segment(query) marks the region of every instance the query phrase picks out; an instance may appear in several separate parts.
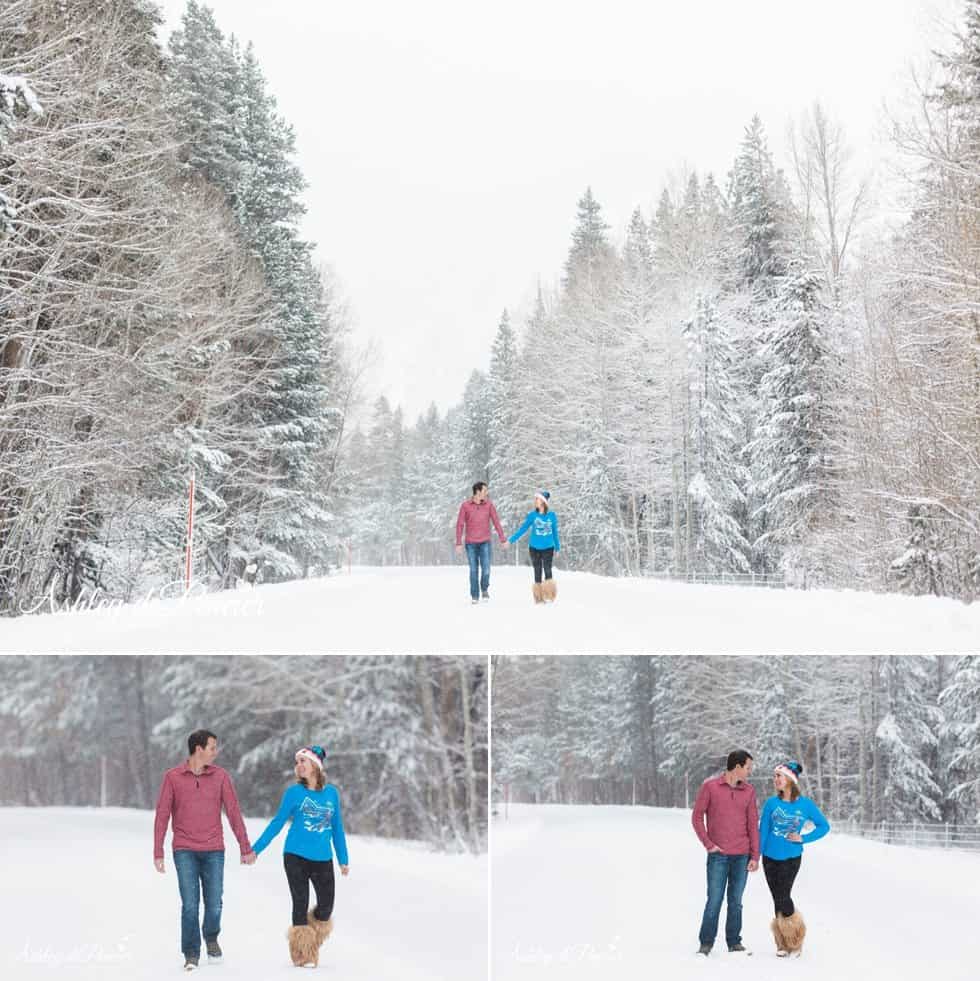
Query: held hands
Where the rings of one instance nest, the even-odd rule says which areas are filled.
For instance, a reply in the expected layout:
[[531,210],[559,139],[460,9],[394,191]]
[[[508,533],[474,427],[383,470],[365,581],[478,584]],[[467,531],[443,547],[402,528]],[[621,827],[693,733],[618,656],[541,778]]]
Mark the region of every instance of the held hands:
[[349,865],[341,865],[340,868],[342,876],[346,877],[349,873]]
[[505,540],[501,542],[501,546],[504,550],[508,550],[510,545],[509,541]]
[[241,856],[241,864],[248,865],[254,865],[258,856],[253,850]]
[[165,870],[164,860],[163,858],[154,859],[154,867],[159,873],[164,874]]

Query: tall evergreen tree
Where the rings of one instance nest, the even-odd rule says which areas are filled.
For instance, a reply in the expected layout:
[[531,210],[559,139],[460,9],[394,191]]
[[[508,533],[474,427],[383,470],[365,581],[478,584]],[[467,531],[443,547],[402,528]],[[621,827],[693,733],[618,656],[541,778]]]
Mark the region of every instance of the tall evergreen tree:
[[882,814],[889,821],[910,822],[915,819],[940,820],[942,791],[938,784],[930,762],[936,748],[939,717],[936,708],[929,703],[925,658],[893,656],[884,658],[882,673],[884,685],[884,714],[875,733],[885,772],[882,794]]
[[793,570],[805,577],[808,572],[808,539],[830,508],[834,423],[841,393],[840,369],[828,340],[830,311],[823,299],[823,278],[799,264],[790,267],[780,285],[773,317],[763,329],[759,361],[764,365],[759,394],[759,425],[749,449],[757,482],[758,506],[764,531],[753,543],[753,550],[774,556],[764,566],[779,561],[787,571]]
[[186,172],[199,174],[208,182],[220,188],[229,198],[234,199],[240,180],[241,157],[246,150],[240,127],[244,96],[240,69],[231,45],[226,42],[211,9],[197,0],[188,0],[179,28],[170,37],[170,73],[174,83],[170,93],[170,106],[181,143],[179,155]]
[[[241,417],[255,429],[264,448],[263,481],[249,544],[268,579],[304,575],[323,562],[335,540],[319,465],[336,434],[336,410],[332,405],[330,366],[334,359],[334,330],[322,283],[312,263],[312,245],[299,238],[298,223],[305,210],[299,198],[306,184],[295,162],[295,135],[279,114],[250,43],[242,52],[234,41],[225,42],[208,7],[192,1],[171,43],[175,117],[179,120],[187,165],[224,190],[250,250],[260,263],[273,302],[266,326],[271,379],[261,399],[241,407]],[[228,545],[232,557],[243,553],[242,542]]]
[[601,207],[589,186],[578,202],[576,223],[572,235],[572,243],[565,265],[564,287],[570,294],[583,293],[593,296],[602,290],[613,253],[606,234],[610,227],[603,219]]
[[941,521],[937,521],[926,505],[916,503],[909,506],[909,528],[905,551],[891,563],[891,570],[902,591],[915,595],[931,594],[937,596],[944,594],[948,560],[938,531]]
[[952,751],[944,775],[949,788],[948,796],[953,805],[953,816],[964,822],[980,824],[980,708],[980,654],[958,656],[948,684],[939,696],[939,704],[944,715],[940,735],[949,742]]
[[667,359],[665,330],[657,315],[657,286],[654,273],[650,230],[640,211],[635,209],[628,227],[614,303],[614,315],[621,337],[620,351],[614,369],[618,409],[617,434],[612,462],[617,481],[623,489],[621,501],[626,547],[626,572],[634,574],[657,566],[657,499],[667,491],[667,483],[661,475],[669,458],[669,429]]
[[732,276],[735,287],[745,286],[771,296],[775,281],[785,273],[787,248],[786,229],[789,193],[782,174],[775,168],[760,119],[756,114],[747,128],[729,179],[729,198],[733,237]]
[[745,469],[740,460],[740,441],[742,421],[738,414],[739,398],[736,348],[728,318],[720,316],[712,299],[698,297],[695,316],[686,327],[691,385],[691,434],[693,472],[688,489],[689,509],[692,516],[694,536],[690,565],[696,571],[710,573],[722,570],[741,572],[749,571],[749,546],[738,516],[744,504]]
[[788,702],[783,682],[777,677],[772,680],[765,690],[761,712],[762,716],[756,744],[758,748],[755,754],[755,765],[760,774],[768,776],[776,765],[796,755],[795,727],[788,711]]
[[516,335],[511,325],[508,312],[504,310],[492,345],[487,397],[488,412],[487,431],[489,446],[488,474],[496,508],[505,527],[510,527],[517,519],[528,493],[527,488],[520,483],[518,461],[521,442],[521,370]]
[[[491,455],[490,423],[491,413],[491,391],[489,379],[483,372],[473,370],[464,391],[463,401],[460,407],[461,436],[459,480],[469,485],[477,481],[489,482],[490,475],[489,466]],[[491,494],[495,493],[491,486]]]
[[[565,268],[565,276],[558,317],[564,354],[555,363],[560,366],[564,402],[553,432],[567,450],[563,458],[576,508],[568,516],[564,537],[584,566],[614,574],[622,570],[623,533],[618,486],[615,474],[615,421],[624,339],[613,312],[615,283],[618,272],[617,258],[607,238],[608,226],[602,218],[601,207],[588,188],[578,203],[578,215]],[[567,400],[567,391],[575,392],[574,399]]]

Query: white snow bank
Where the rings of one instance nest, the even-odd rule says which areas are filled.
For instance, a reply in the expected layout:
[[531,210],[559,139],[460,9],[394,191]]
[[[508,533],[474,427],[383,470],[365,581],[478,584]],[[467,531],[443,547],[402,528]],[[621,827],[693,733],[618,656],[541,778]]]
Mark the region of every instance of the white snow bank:
[[533,605],[530,570],[509,565],[493,568],[490,603],[471,607],[465,567],[365,568],[327,578],[272,585],[186,599],[153,600],[118,610],[28,615],[0,620],[0,652],[282,652],[504,652],[887,653],[964,652],[980,648],[980,604],[968,605],[949,599],[841,591],[800,591],[614,578],[557,570],[558,598],[555,604]]

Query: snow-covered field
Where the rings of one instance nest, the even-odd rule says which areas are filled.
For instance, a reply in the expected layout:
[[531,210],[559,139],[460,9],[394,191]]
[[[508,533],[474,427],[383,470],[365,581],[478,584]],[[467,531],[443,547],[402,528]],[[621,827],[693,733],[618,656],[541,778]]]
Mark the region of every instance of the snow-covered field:
[[142,601],[124,609],[50,613],[0,619],[0,652],[245,652],[278,653],[325,652],[552,652],[843,653],[868,652],[903,653],[964,652],[980,648],[980,606],[947,599],[841,591],[798,591],[611,578],[557,571],[559,594],[556,604],[536,607],[532,602],[530,570],[500,565],[493,570],[490,604],[471,607],[465,567],[359,568],[327,578],[273,585],[186,599]]
[[[0,924],[0,976],[8,981],[59,978],[132,981],[183,977],[179,938],[179,898],[167,833],[165,875],[152,868],[152,813],[127,809],[37,808],[0,808]],[[360,981],[396,978],[400,981],[465,981],[487,978],[487,858],[434,853],[416,844],[365,838],[349,835],[351,870],[348,878],[337,877],[335,934],[323,946],[318,974],[327,978]],[[221,942],[225,955],[220,966],[209,966],[202,951],[201,976],[251,981],[296,977],[285,939],[291,908],[281,857],[285,831],[251,868],[240,864],[237,842],[225,824],[226,857]],[[253,841],[267,823],[262,819],[246,820]]]
[[800,959],[777,960],[769,928],[773,905],[761,870],[750,875],[743,899],[743,941],[753,954],[729,954],[724,943],[724,906],[716,946],[708,959],[697,954],[699,925],[705,899],[705,854],[690,825],[689,811],[651,808],[511,805],[508,820],[502,811],[493,819],[491,845],[492,976],[495,981],[597,980],[630,981],[741,978],[762,981],[790,976],[796,981],[921,981],[924,977],[952,981],[974,981],[978,976],[977,912],[980,908],[980,854],[903,848],[832,834],[807,848],[793,894],[810,930]]

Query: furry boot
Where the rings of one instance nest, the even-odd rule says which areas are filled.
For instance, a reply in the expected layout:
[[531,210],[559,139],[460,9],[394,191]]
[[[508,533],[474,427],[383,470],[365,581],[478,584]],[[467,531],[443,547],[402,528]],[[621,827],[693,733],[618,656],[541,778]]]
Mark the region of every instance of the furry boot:
[[316,919],[312,908],[308,913],[308,923],[314,930],[316,935],[318,947],[322,946],[325,940],[329,938],[333,929],[333,924],[332,917],[324,921]]
[[543,583],[538,583],[536,582],[532,584],[532,590],[535,604],[539,604],[544,602]]
[[781,931],[784,946],[788,953],[796,956],[800,955],[806,931],[806,925],[798,908],[790,917],[777,917],[777,921]]
[[296,966],[318,966],[319,947],[316,931],[312,926],[305,925],[303,926],[291,926],[287,935],[292,963]]
[[776,944],[777,952],[777,956],[782,957],[786,956],[788,953],[782,934],[781,920],[783,919],[782,914],[776,913],[776,914],[770,925],[773,936]]
[[542,584],[544,588],[543,592],[544,598],[546,602],[554,602],[557,595],[557,587],[555,579],[548,579]]

